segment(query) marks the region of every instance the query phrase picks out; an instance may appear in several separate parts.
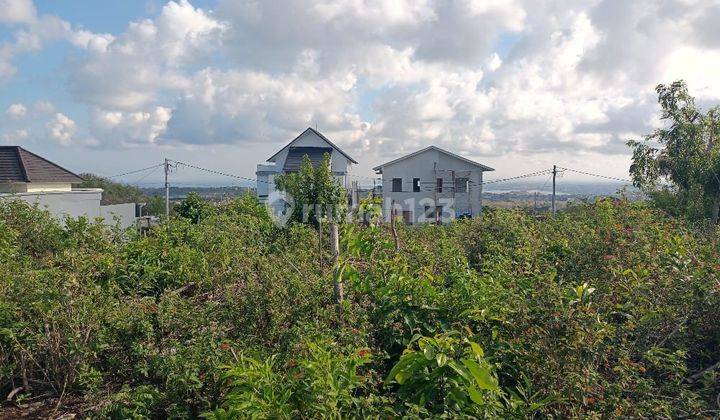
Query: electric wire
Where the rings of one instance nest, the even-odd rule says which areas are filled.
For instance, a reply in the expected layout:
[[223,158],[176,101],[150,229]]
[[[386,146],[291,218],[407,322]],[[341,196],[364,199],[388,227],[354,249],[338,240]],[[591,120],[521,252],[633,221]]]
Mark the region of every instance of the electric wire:
[[179,161],[171,160],[176,164],[191,168],[192,168],[210,173],[238,179],[254,182],[258,182],[271,183],[268,181],[264,181],[227,173],[206,168],[194,165]]
[[498,179],[487,181],[483,181],[481,184],[485,185],[508,181],[512,180],[532,177],[539,176],[552,172],[551,170],[544,170],[535,172],[524,174],[516,176]]
[[129,185],[138,185],[140,181],[141,181],[156,173],[160,166],[156,166],[152,171],[150,171],[139,178]]
[[633,183],[631,182],[633,181],[626,179],[620,178],[602,175],[584,171],[563,167],[558,166],[558,168],[569,171],[585,175],[612,180],[623,182]]
[[161,163],[152,166],[140,169],[127,172],[115,175],[109,176],[106,178],[116,178],[141,172],[156,168],[164,165],[165,164]]
[[[264,181],[199,166],[184,162],[168,159],[168,162],[173,162],[174,164],[214,174],[241,180],[256,183],[265,183],[270,184],[270,181]],[[548,169],[515,176],[484,181],[479,184],[486,185],[539,176],[548,174],[552,174],[552,170]],[[151,170],[155,170],[143,176],[134,182],[134,185],[156,172],[158,168],[164,166],[164,162],[155,165],[110,176],[107,178],[116,178]],[[558,166],[557,168],[562,170],[595,177],[621,182],[632,183],[631,180],[615,177],[564,167]],[[347,174],[347,176],[375,181],[382,180],[382,178],[373,178],[351,174]],[[542,190],[550,179],[543,184]],[[433,183],[428,181],[420,184]],[[478,184],[474,182],[469,181],[470,184]]]

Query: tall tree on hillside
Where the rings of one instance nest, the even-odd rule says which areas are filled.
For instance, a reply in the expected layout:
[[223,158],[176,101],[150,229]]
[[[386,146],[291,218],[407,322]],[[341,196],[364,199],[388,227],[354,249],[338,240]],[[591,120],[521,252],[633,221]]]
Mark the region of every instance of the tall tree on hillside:
[[301,222],[310,224],[317,227],[321,218],[326,217],[335,218],[339,217],[346,205],[346,195],[344,189],[333,175],[331,170],[330,155],[326,153],[320,165],[314,168],[309,158],[306,154],[298,172],[282,174],[275,178],[276,188],[290,195],[294,202],[289,221]]
[[698,107],[690,94],[684,81],[677,81],[669,85],[658,85],[656,89],[661,110],[661,119],[667,124],[645,136],[644,140],[631,140],[627,143],[633,150],[632,164],[630,170],[635,185],[647,192],[658,201],[662,197],[672,196],[677,209],[695,208],[699,210],[697,216],[709,218],[712,226],[717,224],[720,211],[720,134],[720,107],[715,107],[704,113]]

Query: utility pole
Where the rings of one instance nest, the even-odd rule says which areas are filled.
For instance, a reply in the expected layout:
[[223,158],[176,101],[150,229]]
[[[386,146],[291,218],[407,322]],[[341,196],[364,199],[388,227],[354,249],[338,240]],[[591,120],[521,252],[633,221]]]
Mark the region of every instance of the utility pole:
[[344,299],[344,289],[342,281],[342,271],[339,266],[339,238],[338,223],[334,220],[330,222],[330,240],[331,254],[333,261],[334,292],[336,303],[341,303]]
[[169,162],[167,158],[165,158],[164,163],[165,185],[165,214],[167,218],[169,218],[170,210],[170,192],[168,180],[169,168]]
[[394,200],[391,200],[391,209],[390,226],[392,235],[394,240],[395,248],[396,252],[400,250],[400,241],[395,224],[395,217],[396,213],[394,204],[395,204]]
[[556,211],[556,181],[557,169],[556,165],[553,165],[552,174],[552,202],[551,200],[552,212],[553,216],[555,215]]

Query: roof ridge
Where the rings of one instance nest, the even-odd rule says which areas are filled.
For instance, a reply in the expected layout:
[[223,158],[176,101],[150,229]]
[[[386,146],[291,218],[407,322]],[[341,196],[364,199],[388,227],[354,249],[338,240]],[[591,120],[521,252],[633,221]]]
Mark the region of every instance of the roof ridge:
[[307,132],[310,131],[315,134],[330,145],[334,149],[340,153],[353,163],[358,164],[358,162],[347,154],[324,135],[312,127],[309,127],[304,130],[292,140],[269,158],[265,161],[270,161],[274,158],[281,152],[287,148],[295,141]]
[[[49,160],[30,151],[20,146],[16,146],[18,149],[18,154],[24,165],[24,160],[20,151],[22,151],[55,167],[77,178],[81,181],[85,180],[75,173],[54,162]],[[30,179],[29,174],[26,174],[26,178],[27,178],[29,182],[33,182]]]
[[401,161],[415,156],[429,150],[435,150],[437,151],[466,162],[479,167],[484,171],[494,171],[494,168],[485,165],[444,149],[437,146],[433,144],[426,147],[402,156],[372,168],[375,171],[381,170],[383,166],[387,166]]
[[83,181],[83,178],[62,166],[19,145],[10,145],[6,146],[0,146],[0,159],[2,167],[0,167],[0,182],[11,182],[34,183],[50,182],[79,183]]
[[20,146],[14,146],[15,150],[16,155],[17,153],[18,160],[25,182],[30,182],[30,178],[28,173],[27,172],[25,163],[23,158],[22,153],[20,153],[21,150],[25,150]]

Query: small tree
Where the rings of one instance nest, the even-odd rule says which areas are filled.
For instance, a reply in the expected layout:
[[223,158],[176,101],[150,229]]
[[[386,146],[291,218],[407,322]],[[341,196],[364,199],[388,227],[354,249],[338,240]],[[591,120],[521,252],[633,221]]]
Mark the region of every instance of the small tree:
[[225,212],[237,215],[245,215],[255,217],[263,222],[272,223],[271,215],[266,206],[262,204],[255,193],[248,190],[239,197],[233,199],[226,203],[223,209]]
[[330,163],[330,155],[326,153],[323,158],[322,163],[316,167],[313,166],[308,156],[304,156],[299,171],[294,173],[284,173],[275,178],[276,188],[292,197],[294,201],[289,221],[307,223],[317,227],[321,218],[326,217],[333,219],[339,218],[347,204],[345,191],[336,178],[332,174]]
[[190,220],[194,224],[196,224],[213,213],[213,207],[209,205],[206,201],[195,192],[190,192],[186,198],[179,203],[175,205],[174,210],[177,215]]
[[[717,138],[720,133],[720,108],[716,107],[704,113],[696,106],[694,98],[689,94],[684,81],[677,81],[669,85],[660,85],[656,88],[661,108],[661,119],[667,122],[667,126],[655,130],[640,141],[631,139],[628,144],[633,150],[632,164],[630,170],[635,185],[641,188],[655,198],[656,203],[664,202],[668,206],[668,197],[672,197],[675,209],[696,209],[694,215],[684,210],[684,215],[691,218],[709,218],[712,226],[717,225],[720,208],[720,145]],[[669,182],[671,188],[661,185],[661,181]]]

